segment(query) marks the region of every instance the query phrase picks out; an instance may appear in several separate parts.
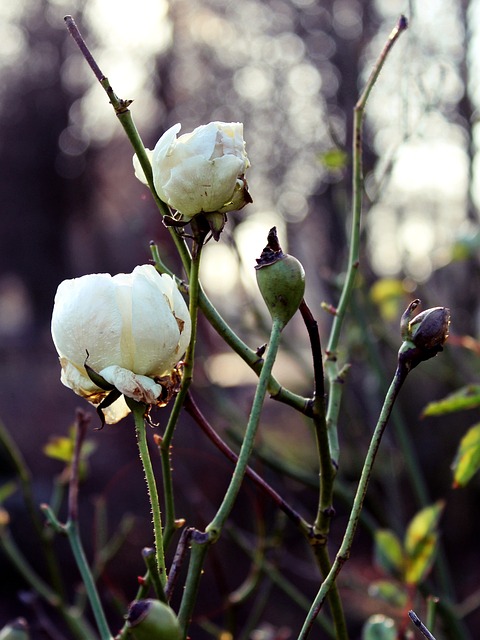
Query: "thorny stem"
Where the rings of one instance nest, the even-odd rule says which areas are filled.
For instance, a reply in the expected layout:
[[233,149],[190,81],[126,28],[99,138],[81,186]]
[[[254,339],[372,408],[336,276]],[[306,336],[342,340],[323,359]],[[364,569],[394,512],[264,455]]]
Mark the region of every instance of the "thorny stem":
[[163,438],[158,441],[162,460],[162,470],[164,486],[166,517],[166,523],[164,535],[166,547],[168,545],[175,530],[175,510],[170,460],[170,448],[176,425],[187,394],[193,378],[194,357],[197,335],[199,294],[200,286],[199,277],[200,263],[203,245],[203,241],[199,239],[195,243],[189,273],[189,309],[191,324],[191,339],[185,356],[182,382],[180,390],[176,397]]
[[408,368],[398,366],[391,384],[387,392],[379,418],[370,442],[348,522],[341,545],[330,570],[327,576],[324,580],[308,614],[297,640],[305,640],[308,636],[314,621],[322,607],[329,592],[336,580],[344,564],[348,559],[363,505],[372,471],[375,458],[379,448],[382,437],[397,396],[408,373]]
[[161,513],[156,482],[148,447],[146,432],[145,416],[146,406],[127,398],[127,403],[131,409],[134,417],[137,436],[138,447],[141,460],[145,475],[151,508],[155,543],[155,550],[157,569],[159,576],[161,588],[164,588],[167,579],[166,572],[162,527]]
[[[352,208],[352,224],[349,256],[346,276],[339,302],[335,314],[327,347],[327,356],[325,364],[325,370],[328,378],[331,395],[327,411],[327,424],[329,429],[332,460],[338,462],[339,455],[337,429],[338,413],[340,404],[338,396],[341,391],[341,387],[338,383],[337,349],[342,327],[352,294],[359,265],[360,235],[360,228],[363,196],[362,137],[363,118],[367,101],[390,51],[403,31],[407,29],[408,23],[405,17],[401,16],[396,26],[389,35],[388,39],[354,108],[353,135],[353,185]],[[336,389],[336,395],[331,392]]]

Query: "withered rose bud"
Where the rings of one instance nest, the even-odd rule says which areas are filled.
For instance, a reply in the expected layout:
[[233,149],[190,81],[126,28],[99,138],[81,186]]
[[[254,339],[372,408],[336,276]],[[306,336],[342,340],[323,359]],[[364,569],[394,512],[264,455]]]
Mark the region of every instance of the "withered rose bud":
[[402,316],[400,325],[402,337],[404,341],[399,351],[399,361],[410,370],[421,362],[433,357],[442,351],[449,334],[450,318],[450,310],[445,307],[435,307],[426,310],[413,317],[413,312],[420,305],[420,300],[416,299],[411,303]]
[[417,315],[410,323],[410,329],[412,333],[411,339],[417,347],[425,349],[431,349],[439,346],[443,346],[449,335],[450,318],[450,309],[443,307],[435,307],[426,310]]

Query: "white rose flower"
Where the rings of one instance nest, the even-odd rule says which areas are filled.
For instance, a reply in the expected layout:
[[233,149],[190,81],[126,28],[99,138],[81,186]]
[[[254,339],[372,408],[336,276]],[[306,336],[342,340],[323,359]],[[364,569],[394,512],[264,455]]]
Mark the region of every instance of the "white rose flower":
[[[181,214],[183,221],[188,221],[199,213],[219,212],[224,213],[241,208],[251,200],[245,180],[245,173],[250,164],[245,149],[242,123],[211,122],[177,138],[181,125],[177,124],[168,129],[160,138],[153,151],[147,150],[152,163],[153,180],[156,192],[161,199]],[[143,182],[147,182],[136,156],[134,156],[135,175]]]
[[[186,351],[190,340],[191,326],[187,305],[170,275],[159,275],[152,265],[143,265],[135,268],[131,274],[93,274],[61,282],[56,293],[51,326],[53,341],[59,355],[62,368],[61,382],[93,404],[98,405],[110,393],[93,382],[86,371],[85,363],[122,394],[139,402],[155,404],[163,389],[157,380],[169,376]],[[116,423],[130,411],[122,396],[103,411],[107,423]]]

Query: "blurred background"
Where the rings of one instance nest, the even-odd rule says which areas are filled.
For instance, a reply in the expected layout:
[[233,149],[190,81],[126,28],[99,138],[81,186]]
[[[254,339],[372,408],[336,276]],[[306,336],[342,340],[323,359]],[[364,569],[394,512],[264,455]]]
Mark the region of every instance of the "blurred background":
[[[202,276],[206,290],[233,328],[254,349],[268,337],[268,318],[256,290],[253,267],[274,224],[284,249],[301,259],[307,274],[307,299],[326,343],[331,319],[320,303],[337,304],[348,251],[353,108],[374,62],[402,12],[411,24],[391,53],[367,105],[364,146],[365,191],[362,256],[357,291],[344,334],[341,357],[352,363],[342,413],[340,476],[346,487],[355,486],[367,442],[378,415],[386,382],[395,368],[399,317],[413,296],[422,298],[424,308],[443,304],[452,310],[452,337],[445,354],[412,374],[401,397],[396,422],[407,433],[426,485],[413,487],[393,430],[388,436],[367,506],[380,523],[401,532],[423,501],[449,500],[442,528],[453,598],[465,605],[467,628],[478,631],[480,532],[478,479],[463,490],[452,491],[450,466],[462,434],[477,418],[474,411],[451,418],[419,419],[424,404],[478,378],[480,156],[478,146],[480,0],[135,0],[21,0],[0,3],[0,158],[0,418],[17,443],[33,473],[37,502],[50,500],[53,477],[61,472],[62,464],[45,456],[42,449],[52,435],[67,435],[77,406],[88,407],[59,381],[60,370],[48,327],[56,288],[63,279],[94,272],[126,272],[150,259],[149,241],[155,240],[165,263],[182,276],[171,239],[146,188],[133,177],[131,148],[102,90],[66,30],[62,16],[73,15],[100,67],[121,99],[134,99],[131,110],[146,147],[152,148],[165,129],[180,121],[183,133],[212,120],[243,122],[251,168],[247,177],[254,204],[232,215],[220,241],[206,246]],[[94,432],[89,435],[95,446],[81,496],[86,547],[93,550],[99,505],[106,503],[108,530],[114,532],[126,512],[136,516],[120,553],[106,568],[101,588],[127,602],[135,596],[137,574],[144,572],[139,550],[150,542],[148,509],[131,420]],[[202,322],[194,395],[218,431],[239,434],[247,417],[256,378]],[[199,529],[210,520],[232,470],[186,416],[175,441],[174,464],[178,487],[178,513]],[[199,602],[194,638],[216,637],[203,618],[225,628],[225,594],[236,589],[245,577],[245,559],[229,537],[216,548],[207,578],[213,586]],[[268,401],[260,443],[281,460],[305,469],[315,486],[316,464],[309,428],[288,408]],[[367,615],[382,608],[365,593],[374,570],[371,539],[361,534],[340,583],[349,591],[349,618],[357,631]],[[312,383],[307,336],[297,318],[287,329],[276,373],[283,384],[308,397]],[[317,590],[318,578],[309,556],[289,527],[278,523],[289,553],[276,561],[310,598]],[[0,626],[17,614],[38,619],[38,603],[27,604],[17,595],[25,586],[0,556]],[[248,535],[274,518],[274,509],[247,484],[235,513],[239,525]],[[286,606],[282,594],[273,592],[262,620],[278,630],[268,637],[293,638],[305,614]],[[315,508],[315,491],[299,481],[274,472],[260,459],[261,471],[311,519]],[[37,570],[42,571],[18,497],[7,501],[14,534]],[[333,529],[332,551],[342,535],[346,511],[340,503]],[[34,638],[48,637],[46,625],[33,622]],[[0,459],[2,480],[11,478],[11,468]],[[67,549],[64,564],[75,574]],[[163,428],[166,418],[161,411],[155,418]]]

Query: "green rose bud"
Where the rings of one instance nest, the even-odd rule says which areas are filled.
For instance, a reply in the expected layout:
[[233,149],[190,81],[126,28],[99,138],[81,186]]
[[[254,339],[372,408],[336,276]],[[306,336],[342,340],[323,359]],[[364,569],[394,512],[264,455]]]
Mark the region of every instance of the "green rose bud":
[[381,614],[377,614],[370,617],[365,624],[362,631],[362,640],[396,640],[397,636],[397,631],[394,620]]
[[132,636],[137,640],[181,640],[182,636],[178,620],[173,610],[166,604],[158,600],[147,599],[143,600],[134,601],[130,606],[127,618],[127,625]]
[[28,624],[24,618],[18,618],[11,622],[4,627],[0,631],[0,640],[29,640],[30,635],[28,631]]
[[275,226],[268,233],[268,242],[257,262],[256,269],[257,283],[273,320],[280,322],[283,328],[298,309],[303,299],[305,290],[305,273],[302,265],[295,257],[283,253],[279,244]]

